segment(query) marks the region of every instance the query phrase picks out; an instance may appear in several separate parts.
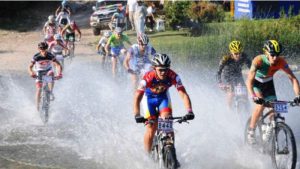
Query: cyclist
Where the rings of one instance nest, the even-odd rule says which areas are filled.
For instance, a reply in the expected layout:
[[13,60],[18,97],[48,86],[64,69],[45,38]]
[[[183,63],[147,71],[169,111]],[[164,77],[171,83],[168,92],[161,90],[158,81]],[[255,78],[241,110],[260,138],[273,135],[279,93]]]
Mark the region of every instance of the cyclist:
[[49,43],[54,40],[53,36],[56,34],[57,30],[57,26],[56,24],[54,15],[50,15],[49,17],[48,15],[48,19],[47,21],[44,25],[43,30],[43,32],[45,36],[45,41],[47,41]]
[[[66,41],[66,46],[68,46],[68,44],[71,40],[71,42],[75,42],[75,34],[76,30],[79,35],[78,40],[79,42],[81,38],[81,32],[75,21],[74,20],[72,21],[63,28],[61,32],[61,35],[65,37],[64,38]],[[73,45],[74,49],[73,49],[75,52],[75,44]]]
[[49,51],[51,51],[51,53],[55,56],[56,60],[58,60],[61,64],[63,67],[63,62],[64,58],[63,56],[63,52],[64,50],[66,54],[68,50],[66,45],[64,43],[62,38],[60,34],[56,34],[55,33],[54,38],[55,41],[54,41],[49,44]]
[[110,31],[105,31],[103,35],[105,35],[101,37],[96,48],[96,49],[101,56],[101,60],[102,66],[104,65],[106,57],[105,46],[106,45],[109,38],[112,34],[112,32]]
[[64,11],[62,12],[66,12],[70,17],[71,15],[71,11],[72,11],[70,7],[67,3],[66,1],[62,1],[61,6],[60,6],[57,8],[55,13],[57,17],[59,14],[59,12]]
[[[247,140],[249,144],[256,144],[255,133],[255,126],[265,107],[263,106],[264,101],[274,101],[277,99],[273,81],[273,75],[280,69],[284,71],[292,82],[294,92],[296,96],[294,100],[296,104],[300,102],[300,96],[299,83],[297,79],[293,73],[290,69],[285,59],[280,55],[282,51],[282,47],[277,40],[269,40],[265,42],[263,49],[265,54],[258,55],[253,59],[247,82],[247,87],[249,94],[251,94],[254,102],[256,103],[252,114],[250,125],[248,131]],[[271,130],[266,131],[266,135],[271,135]],[[273,117],[270,117],[272,122]],[[272,127],[269,128],[272,129]]]
[[[123,34],[123,31],[121,27],[116,27],[114,31],[114,34],[109,38],[107,43],[105,47],[106,54],[108,55],[109,51],[109,47],[111,47],[112,66],[112,73],[114,78],[116,75],[117,58],[121,59],[123,59],[119,57],[120,53],[125,53],[126,50],[123,43],[124,41],[128,43],[130,45],[132,45],[128,37],[128,36]],[[122,63],[121,60],[120,62]]]
[[[180,78],[174,71],[170,69],[170,64],[171,62],[168,56],[165,54],[156,53],[152,60],[153,69],[145,74],[138,87],[135,93],[134,100],[134,113],[136,122],[139,123],[144,122],[145,119],[155,120],[156,122],[153,126],[150,122],[146,126],[146,131],[144,137],[144,146],[146,151],[150,154],[152,143],[153,138],[157,129],[157,120],[158,116],[165,118],[172,116],[172,111],[170,95],[167,89],[173,85],[177,88],[179,94],[184,102],[186,108],[188,113],[185,115],[185,119],[190,120],[194,119],[194,116],[190,99],[182,83]],[[143,97],[143,106],[145,113],[145,117],[140,116],[140,103]]]
[[232,108],[232,103],[234,95],[234,87],[238,85],[246,86],[245,85],[245,84],[242,73],[242,68],[245,64],[249,69],[251,65],[251,61],[243,51],[243,47],[240,41],[235,40],[231,42],[230,41],[229,48],[230,53],[224,56],[223,57],[220,62],[219,67],[217,74],[217,78],[219,85],[220,88],[226,91],[227,97],[227,102],[229,107]]
[[70,23],[70,17],[68,13],[63,10],[61,10],[57,16],[56,19],[56,21],[58,24],[61,32],[61,29],[65,27],[66,25]]
[[137,86],[137,82],[139,77],[141,77],[147,72],[152,69],[151,68],[151,62],[149,56],[153,55],[157,52],[156,51],[149,43],[149,39],[147,35],[143,33],[141,33],[137,38],[137,44],[133,44],[128,50],[124,63],[124,66],[127,71],[127,72],[131,74],[132,83],[134,87],[134,90]]
[[[37,86],[36,95],[37,110],[39,110],[40,97],[41,93],[42,82],[42,78],[45,74],[52,77],[48,82],[50,92],[51,100],[54,100],[53,90],[54,84],[53,77],[54,79],[54,73],[52,67],[52,63],[56,66],[58,67],[58,76],[56,76],[56,80],[62,78],[62,68],[60,64],[56,59],[51,53],[47,51],[48,47],[47,43],[45,42],[41,42],[38,44],[38,48],[39,52],[32,57],[31,63],[29,66],[28,70],[31,76],[31,77],[36,78],[36,88]],[[35,72],[33,69],[34,65],[35,67]]]

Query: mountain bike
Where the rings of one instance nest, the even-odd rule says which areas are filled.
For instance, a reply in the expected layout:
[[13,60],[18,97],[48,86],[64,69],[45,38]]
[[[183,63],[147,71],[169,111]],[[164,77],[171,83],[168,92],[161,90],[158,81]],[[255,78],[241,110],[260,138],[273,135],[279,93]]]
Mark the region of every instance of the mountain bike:
[[[183,117],[169,117],[169,118],[162,119],[164,118],[158,118],[157,122],[158,124],[157,130],[155,135],[153,139],[151,151],[150,155],[153,160],[158,163],[158,167],[161,169],[175,169],[179,168],[179,164],[176,157],[175,145],[174,144],[173,125],[173,121],[176,120],[175,122],[177,122],[181,124],[182,122],[186,122],[188,123],[186,119]],[[145,118],[145,122],[152,124],[156,123],[156,121],[154,120],[146,120]]]
[[[256,146],[262,153],[271,155],[272,164],[275,169],[295,169],[297,160],[297,151],[295,138],[292,130],[285,122],[285,117],[282,115],[288,113],[288,107],[300,106],[292,101],[276,101],[272,102],[265,102],[264,105],[270,109],[265,113],[261,116],[256,125],[256,129],[255,136],[257,141]],[[247,130],[249,126],[251,118],[251,116],[246,124],[245,139],[247,143]],[[267,134],[269,130],[269,136]]]
[[69,54],[68,58],[71,62],[72,60],[75,56],[74,54],[75,44],[75,37],[71,36],[70,35],[67,47],[69,50]]
[[234,86],[234,94],[233,105],[235,113],[237,114],[240,122],[244,125],[245,122],[248,116],[249,108],[249,104],[248,99],[247,90],[246,86],[240,84],[236,84],[238,85]]
[[40,115],[40,117],[43,123],[46,124],[48,121],[49,117],[50,101],[51,101],[50,96],[51,91],[50,90],[48,84],[52,81],[54,80],[58,80],[58,77],[54,77],[47,75],[42,75],[42,85],[40,97],[40,101],[38,107],[38,111]]
[[247,118],[248,118],[249,106],[247,91],[247,90],[246,86],[241,84],[242,83],[239,83],[234,86],[230,85],[223,85],[219,87],[226,92],[231,91],[229,92],[233,91],[233,104],[232,106],[234,111],[238,116],[238,121],[243,125],[244,125]]

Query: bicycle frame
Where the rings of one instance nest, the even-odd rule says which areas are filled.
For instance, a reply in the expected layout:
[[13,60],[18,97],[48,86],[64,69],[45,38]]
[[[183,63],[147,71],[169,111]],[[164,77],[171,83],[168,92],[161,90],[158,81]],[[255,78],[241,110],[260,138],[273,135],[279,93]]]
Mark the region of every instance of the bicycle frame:
[[[151,154],[152,154],[152,158],[157,162],[158,162],[159,168],[168,168],[172,166],[169,166],[166,152],[168,148],[172,150],[173,150],[174,155],[176,156],[174,141],[174,137],[173,130],[168,131],[166,130],[157,130],[155,135],[153,139]],[[165,124],[169,125],[167,124],[171,125],[166,127],[172,129],[173,129],[173,120],[178,119],[180,120],[176,121],[180,123],[184,121],[179,121],[183,118],[181,117],[172,117],[166,120],[170,120],[168,121],[170,122]],[[176,160],[175,157],[174,160]]]
[[39,110],[40,116],[43,122],[43,123],[47,123],[48,119],[49,112],[50,106],[50,90],[48,84],[49,82],[45,79],[50,77],[46,75],[43,75],[42,78],[43,82],[42,83],[41,93],[40,97]]

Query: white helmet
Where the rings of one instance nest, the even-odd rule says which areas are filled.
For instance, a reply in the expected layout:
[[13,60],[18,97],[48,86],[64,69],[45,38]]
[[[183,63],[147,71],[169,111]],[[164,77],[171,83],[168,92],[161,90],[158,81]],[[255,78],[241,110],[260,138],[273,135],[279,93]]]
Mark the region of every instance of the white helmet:
[[54,36],[54,40],[62,40],[62,38],[60,34],[55,34]]
[[55,22],[55,18],[54,15],[49,15],[48,18],[48,22],[50,23],[54,23]]
[[144,33],[140,33],[137,38],[138,44],[147,45],[149,41],[149,40],[148,36]]
[[123,31],[121,27],[116,27],[114,31],[117,33],[122,33]]
[[112,31],[106,31],[105,30],[104,35],[106,38],[110,37],[112,33],[110,32]]
[[155,66],[167,67],[168,69],[170,66],[171,62],[168,56],[169,55],[164,54],[156,53],[153,58],[152,61],[152,65]]

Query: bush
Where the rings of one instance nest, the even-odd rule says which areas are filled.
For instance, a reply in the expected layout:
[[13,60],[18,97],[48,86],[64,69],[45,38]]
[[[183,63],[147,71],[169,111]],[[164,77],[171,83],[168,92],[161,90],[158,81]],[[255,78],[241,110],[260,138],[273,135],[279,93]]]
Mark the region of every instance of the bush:
[[224,21],[225,15],[225,13],[223,9],[220,5],[218,5],[215,3],[213,3],[205,1],[197,1],[199,2],[194,2],[190,4],[190,6],[187,11],[187,14],[191,19],[196,20],[199,22],[219,22]]
[[167,1],[164,5],[165,14],[166,20],[166,25],[171,28],[176,29],[176,26],[179,25],[184,25],[187,20],[189,20],[188,16],[187,15],[187,10],[189,7],[191,3],[190,1],[177,1],[173,2],[171,1]]

